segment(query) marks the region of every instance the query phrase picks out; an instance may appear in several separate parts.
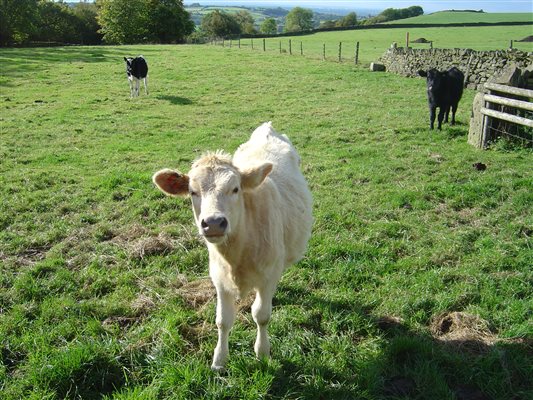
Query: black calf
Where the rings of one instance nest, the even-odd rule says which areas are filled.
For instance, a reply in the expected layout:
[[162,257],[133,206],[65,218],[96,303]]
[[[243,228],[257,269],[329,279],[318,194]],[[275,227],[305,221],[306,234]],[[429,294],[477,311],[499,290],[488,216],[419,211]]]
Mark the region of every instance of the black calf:
[[419,75],[427,78],[427,89],[428,101],[430,112],[430,128],[433,129],[435,120],[436,108],[439,107],[438,122],[438,129],[441,130],[442,121],[447,122],[451,107],[452,113],[451,125],[455,125],[455,114],[463,92],[464,80],[464,75],[457,67],[453,67],[446,71],[439,71],[435,69],[431,69],[427,72],[422,70],[418,71]]

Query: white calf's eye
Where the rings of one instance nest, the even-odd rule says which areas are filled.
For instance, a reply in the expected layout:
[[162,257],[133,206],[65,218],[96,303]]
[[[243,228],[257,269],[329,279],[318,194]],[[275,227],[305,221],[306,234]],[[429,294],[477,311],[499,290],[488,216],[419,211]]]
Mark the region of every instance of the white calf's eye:
[[239,189],[239,187],[238,189],[237,187],[233,189],[233,193],[238,193]]

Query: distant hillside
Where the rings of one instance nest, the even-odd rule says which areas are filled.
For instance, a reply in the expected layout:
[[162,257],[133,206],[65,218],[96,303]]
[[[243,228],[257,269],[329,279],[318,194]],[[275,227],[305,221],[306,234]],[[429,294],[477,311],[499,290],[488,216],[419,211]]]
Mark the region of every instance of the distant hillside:
[[[259,27],[266,18],[273,18],[277,21],[278,25],[283,25],[285,17],[289,12],[289,9],[278,7],[267,7],[251,6],[247,7],[243,6],[204,6],[197,3],[184,7],[191,14],[191,18],[196,25],[200,25],[203,16],[217,9],[232,14],[244,10],[250,12],[255,21],[255,26]],[[322,9],[320,10],[314,10],[315,25],[318,26],[321,21],[328,20],[336,20],[342,18],[342,13],[337,14],[335,10]]]
[[470,11],[442,11],[430,14],[422,15],[415,17],[388,22],[387,24],[430,24],[463,23],[475,23],[482,22],[487,23],[510,22],[533,22],[533,13],[493,13]]

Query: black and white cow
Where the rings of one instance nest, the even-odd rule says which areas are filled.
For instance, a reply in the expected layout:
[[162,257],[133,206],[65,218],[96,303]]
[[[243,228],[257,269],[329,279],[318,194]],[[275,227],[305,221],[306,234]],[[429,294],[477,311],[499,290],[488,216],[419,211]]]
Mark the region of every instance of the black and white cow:
[[126,62],[126,70],[130,87],[130,97],[134,97],[139,96],[140,80],[143,80],[145,89],[145,93],[148,94],[147,83],[148,66],[146,61],[142,55],[134,58],[128,57],[123,57]]
[[457,67],[453,67],[446,71],[439,71],[435,69],[431,69],[426,72],[422,70],[418,71],[419,75],[427,78],[427,91],[430,114],[430,129],[433,129],[436,115],[436,108],[439,107],[438,122],[438,129],[441,130],[442,121],[448,122],[449,113],[451,107],[452,113],[451,125],[455,125],[455,114],[460,100],[462,96],[464,83],[464,75]]

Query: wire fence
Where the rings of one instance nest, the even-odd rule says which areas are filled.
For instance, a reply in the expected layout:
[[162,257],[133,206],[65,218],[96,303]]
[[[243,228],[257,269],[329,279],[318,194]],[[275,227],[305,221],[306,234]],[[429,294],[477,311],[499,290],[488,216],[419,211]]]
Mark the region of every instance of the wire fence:
[[264,52],[278,52],[282,54],[305,56],[312,58],[319,58],[324,61],[351,62],[356,65],[360,63],[359,56],[360,46],[360,42],[358,41],[352,43],[340,41],[335,45],[323,42],[320,51],[316,51],[316,46],[308,46],[302,41],[291,39],[283,39],[249,38],[247,39],[213,39],[209,44],[223,47],[245,49],[256,50]]

